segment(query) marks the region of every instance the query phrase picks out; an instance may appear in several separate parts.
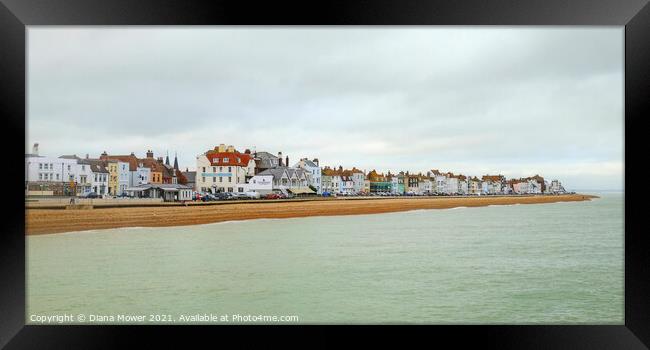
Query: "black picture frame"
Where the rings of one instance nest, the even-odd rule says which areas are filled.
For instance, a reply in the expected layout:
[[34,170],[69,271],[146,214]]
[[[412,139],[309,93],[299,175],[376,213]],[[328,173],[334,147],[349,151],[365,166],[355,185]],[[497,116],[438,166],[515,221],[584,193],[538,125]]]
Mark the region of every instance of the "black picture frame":
[[[647,147],[642,145],[643,121],[650,99],[650,7],[647,0],[622,1],[502,0],[476,0],[437,2],[421,0],[388,1],[384,0],[315,2],[244,2],[168,0],[164,1],[88,0],[0,0],[0,114],[4,122],[5,156],[9,165],[20,164],[19,139],[25,146],[26,96],[26,26],[35,25],[371,25],[598,25],[625,26],[625,183],[630,184],[641,175]],[[18,173],[10,168],[4,175],[12,177],[3,190],[9,195],[2,227],[0,250],[0,348],[110,348],[162,340],[167,347],[175,342],[169,336],[181,330],[185,337],[175,341],[185,346],[188,338],[208,337],[216,341],[227,335],[239,337],[242,342],[276,340],[298,331],[309,337],[307,342],[319,345],[329,340],[328,333],[343,327],[283,326],[260,327],[116,326],[25,326],[25,262],[24,209],[19,204],[22,193]],[[462,345],[477,342],[502,348],[571,348],[644,349],[650,342],[650,249],[643,231],[643,190],[625,193],[625,324],[618,326],[597,325],[545,326],[440,326],[386,327],[380,330],[367,326],[356,327],[353,332],[364,339],[382,342],[391,340],[389,329],[399,328],[404,333],[399,342],[418,334],[432,345],[447,340]],[[258,337],[249,336],[252,331],[264,334]]]

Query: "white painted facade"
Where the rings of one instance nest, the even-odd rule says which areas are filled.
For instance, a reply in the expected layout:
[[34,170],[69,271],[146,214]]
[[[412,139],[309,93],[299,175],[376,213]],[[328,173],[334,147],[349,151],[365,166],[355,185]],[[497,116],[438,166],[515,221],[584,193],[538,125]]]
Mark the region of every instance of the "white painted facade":
[[322,193],[321,173],[321,168],[319,167],[318,160],[314,159],[313,161],[306,158],[302,158],[294,167],[303,169],[310,174],[310,185],[314,186],[317,190],[317,193],[320,194]]
[[29,182],[68,182],[71,180],[70,175],[74,174],[77,163],[77,159],[69,159],[48,157],[32,155],[26,155],[25,160],[25,180]]
[[[228,165],[216,166],[209,160],[205,154],[197,156],[196,188],[199,192],[204,193],[209,192],[213,193],[220,192],[246,192],[246,178],[255,174],[255,161],[251,156],[248,163],[242,166]],[[233,153],[231,157],[237,157],[237,153]]]
[[129,163],[127,162],[117,161],[118,177],[118,183],[117,194],[119,195],[125,193],[126,189],[132,185],[130,182],[131,177],[131,173],[129,167]]
[[365,175],[362,171],[353,170],[352,176],[353,186],[353,193],[359,193],[364,191]]

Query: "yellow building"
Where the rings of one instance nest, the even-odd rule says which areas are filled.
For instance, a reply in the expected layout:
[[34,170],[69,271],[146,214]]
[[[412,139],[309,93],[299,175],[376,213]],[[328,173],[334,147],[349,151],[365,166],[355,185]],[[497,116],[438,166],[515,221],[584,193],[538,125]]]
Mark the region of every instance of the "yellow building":
[[113,196],[117,195],[118,189],[119,188],[118,179],[119,175],[118,170],[118,161],[116,160],[110,160],[107,162],[109,174],[108,184],[109,194],[113,195]]

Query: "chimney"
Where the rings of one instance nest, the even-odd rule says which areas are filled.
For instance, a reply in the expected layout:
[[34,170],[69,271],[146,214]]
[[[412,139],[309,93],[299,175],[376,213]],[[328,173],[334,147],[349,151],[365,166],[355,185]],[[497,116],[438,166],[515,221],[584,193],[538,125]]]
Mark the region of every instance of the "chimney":
[[319,162],[318,158],[314,158],[313,160],[313,164],[314,162],[316,166],[319,166]]
[[280,168],[282,165],[283,167],[282,153],[283,152],[278,152],[278,160]]
[[148,150],[146,154],[146,157],[152,159],[153,159],[154,155],[152,151],[150,150]]
[[131,156],[135,156],[134,152],[131,152]]
[[86,159],[89,159],[89,155],[87,152],[86,157]]
[[32,152],[34,155],[38,155],[39,149],[38,151],[39,145],[38,143],[34,143],[33,145],[33,149]]
[[289,158],[290,157],[286,156],[286,167],[289,167]]

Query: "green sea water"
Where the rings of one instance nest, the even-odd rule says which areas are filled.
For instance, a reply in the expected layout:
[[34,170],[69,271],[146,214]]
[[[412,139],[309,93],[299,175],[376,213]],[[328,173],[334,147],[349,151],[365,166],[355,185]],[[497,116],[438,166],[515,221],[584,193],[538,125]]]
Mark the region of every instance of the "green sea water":
[[[151,320],[160,323],[202,323],[206,316],[229,316],[227,323],[275,323],[267,318],[249,318],[233,320],[232,315],[273,316],[298,316],[285,324],[306,323],[527,324],[624,324],[624,234],[623,193],[608,193],[593,201],[416,211],[369,215],[256,220],[181,227],[113,229],[27,237],[27,324],[38,324],[47,316],[70,315],[75,319],[62,322],[77,324],[86,323],[147,324]],[[120,315],[144,315],[145,322],[116,319]],[[226,323],[216,318],[207,323]],[[204,317],[187,321],[192,315]],[[100,319],[91,315],[112,316]]]

